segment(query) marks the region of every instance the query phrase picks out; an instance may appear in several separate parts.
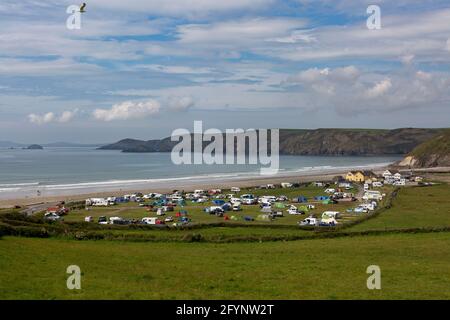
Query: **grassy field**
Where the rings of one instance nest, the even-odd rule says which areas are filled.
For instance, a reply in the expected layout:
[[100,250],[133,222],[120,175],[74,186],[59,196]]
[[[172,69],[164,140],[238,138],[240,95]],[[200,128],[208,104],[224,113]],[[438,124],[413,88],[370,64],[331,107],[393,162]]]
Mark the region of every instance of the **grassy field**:
[[352,227],[351,230],[359,231],[363,230],[384,229],[415,228],[427,227],[450,226],[450,185],[445,184],[436,185],[428,187],[413,187],[400,189],[398,196],[393,202],[393,207],[382,213],[377,217]]
[[[450,299],[450,233],[438,234],[396,235],[324,240],[310,240],[281,243],[216,244],[194,243],[161,243],[155,244],[102,241],[81,241],[48,239],[6,238],[0,241],[0,299],[229,299],[439,299]],[[80,266],[82,273],[82,291],[71,291],[66,288],[66,267],[74,264]],[[373,264],[379,265],[382,273],[382,290],[368,290],[366,286],[366,267]]]

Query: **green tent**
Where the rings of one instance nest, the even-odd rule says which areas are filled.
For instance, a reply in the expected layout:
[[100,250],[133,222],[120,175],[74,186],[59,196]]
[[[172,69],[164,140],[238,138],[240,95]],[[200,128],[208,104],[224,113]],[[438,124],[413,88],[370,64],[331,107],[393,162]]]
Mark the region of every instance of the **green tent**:
[[301,211],[305,212],[305,213],[309,212],[309,210],[307,206],[300,206],[299,209]]
[[286,207],[286,205],[282,203],[277,202],[274,204],[275,208],[281,209],[285,209]]
[[327,199],[327,200],[322,201],[322,204],[333,204],[334,203],[331,199]]
[[260,214],[262,215],[258,215],[256,219],[258,221],[270,221],[272,220],[270,216],[266,214]]

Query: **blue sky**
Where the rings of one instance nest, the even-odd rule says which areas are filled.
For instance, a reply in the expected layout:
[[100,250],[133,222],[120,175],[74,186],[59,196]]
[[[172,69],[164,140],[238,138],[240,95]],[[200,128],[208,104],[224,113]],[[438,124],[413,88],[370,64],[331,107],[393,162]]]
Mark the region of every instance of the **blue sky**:
[[[350,0],[230,0],[226,1],[200,0],[97,0],[87,1],[87,12],[81,15],[81,30],[70,30],[66,28],[67,6],[79,3],[69,1],[3,0],[0,4],[0,139],[27,142],[73,141],[78,142],[108,142],[127,137],[146,139],[168,136],[175,128],[192,128],[194,120],[204,120],[204,127],[231,128],[296,128],[355,127],[386,128],[409,127],[448,127],[450,118],[450,7],[447,1],[418,0],[382,1]],[[366,8],[373,3],[381,8],[381,30],[368,30]]]

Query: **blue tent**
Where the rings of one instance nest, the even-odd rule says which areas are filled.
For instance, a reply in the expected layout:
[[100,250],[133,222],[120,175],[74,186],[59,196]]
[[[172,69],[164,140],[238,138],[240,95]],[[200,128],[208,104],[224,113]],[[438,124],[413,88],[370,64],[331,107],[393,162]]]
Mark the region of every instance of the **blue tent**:
[[323,201],[328,200],[331,198],[328,196],[315,196],[314,199],[318,201]]
[[303,196],[300,196],[297,198],[297,202],[300,203],[304,203],[308,202],[308,199],[307,198]]
[[230,203],[226,203],[222,205],[221,208],[225,211],[230,211],[232,209],[232,205]]
[[221,206],[225,204],[225,201],[220,199],[216,199],[212,201],[212,203],[218,206]]

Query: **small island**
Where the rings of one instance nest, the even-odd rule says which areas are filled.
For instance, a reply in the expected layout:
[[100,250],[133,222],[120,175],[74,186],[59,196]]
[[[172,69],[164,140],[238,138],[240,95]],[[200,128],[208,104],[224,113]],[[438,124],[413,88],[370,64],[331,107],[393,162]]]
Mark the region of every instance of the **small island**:
[[40,145],[35,144],[31,145],[23,149],[30,150],[41,150],[45,149]]

